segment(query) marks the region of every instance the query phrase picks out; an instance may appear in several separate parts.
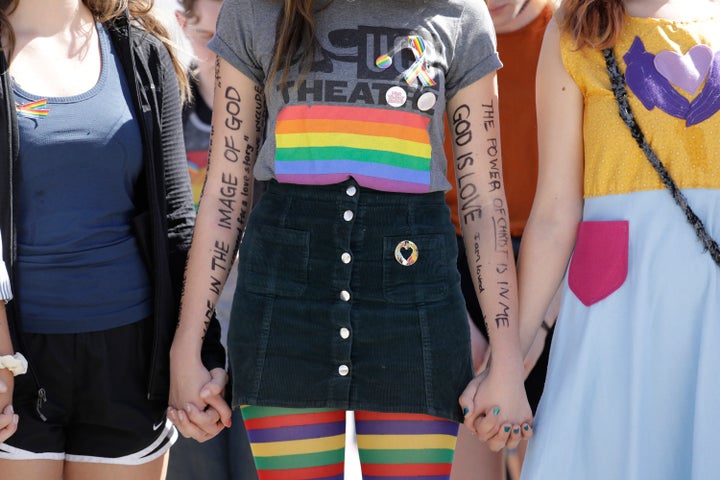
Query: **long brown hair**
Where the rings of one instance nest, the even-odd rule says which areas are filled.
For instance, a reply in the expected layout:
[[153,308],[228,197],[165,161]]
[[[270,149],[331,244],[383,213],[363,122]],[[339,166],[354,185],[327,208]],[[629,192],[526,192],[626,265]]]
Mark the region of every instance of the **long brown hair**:
[[[131,19],[139,24],[143,29],[163,42],[170,53],[183,98],[189,98],[190,88],[185,69],[176,54],[176,47],[166,27],[153,12],[154,0],[83,0],[84,4],[88,7],[99,22],[107,22],[124,15],[125,11],[129,11]],[[15,35],[8,17],[17,7],[20,0],[0,0],[0,30],[6,33],[3,49],[9,62],[15,46]]]
[[588,47],[601,49],[613,46],[616,42],[621,32],[624,19],[625,11],[623,0],[563,0],[560,7],[560,29],[570,34],[577,48]]
[[313,53],[317,45],[316,28],[314,15],[316,10],[315,0],[282,0],[284,4],[278,16],[276,28],[276,37],[273,57],[267,81],[271,83],[277,74],[281,74],[281,85],[285,84],[290,67],[297,54],[301,54],[301,71],[306,72],[310,68],[313,58]]

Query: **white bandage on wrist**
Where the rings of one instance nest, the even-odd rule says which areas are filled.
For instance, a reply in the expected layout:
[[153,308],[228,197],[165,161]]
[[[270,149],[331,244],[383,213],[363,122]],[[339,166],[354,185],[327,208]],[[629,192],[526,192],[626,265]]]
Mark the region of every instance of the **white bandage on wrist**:
[[0,369],[7,369],[15,376],[27,373],[28,363],[24,356],[20,353],[15,353],[14,355],[10,355],[0,356]]

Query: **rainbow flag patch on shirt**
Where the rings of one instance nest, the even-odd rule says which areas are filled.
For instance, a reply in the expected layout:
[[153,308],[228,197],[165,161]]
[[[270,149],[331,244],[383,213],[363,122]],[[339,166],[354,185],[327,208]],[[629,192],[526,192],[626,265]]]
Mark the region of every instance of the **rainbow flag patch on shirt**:
[[412,112],[355,106],[294,105],[285,107],[278,116],[275,133],[276,139],[275,173],[277,181],[285,183],[322,185],[341,182],[352,177],[362,186],[384,191],[412,193],[424,193],[429,191],[430,181],[431,148],[428,130],[429,118]]

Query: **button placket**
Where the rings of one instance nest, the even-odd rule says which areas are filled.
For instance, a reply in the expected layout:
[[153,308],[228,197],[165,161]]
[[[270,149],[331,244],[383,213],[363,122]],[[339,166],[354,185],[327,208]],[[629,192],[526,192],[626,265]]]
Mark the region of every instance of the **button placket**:
[[353,267],[353,256],[350,249],[350,245],[353,234],[354,223],[359,196],[359,189],[355,184],[345,185],[343,198],[339,203],[339,211],[343,225],[339,230],[347,235],[340,238],[340,250],[338,258],[341,265],[342,277],[342,282],[338,285],[339,289],[337,296],[340,303],[345,304],[347,315],[337,320],[336,338],[338,342],[337,373],[340,377],[350,378],[351,334],[350,318],[352,295],[350,285]]

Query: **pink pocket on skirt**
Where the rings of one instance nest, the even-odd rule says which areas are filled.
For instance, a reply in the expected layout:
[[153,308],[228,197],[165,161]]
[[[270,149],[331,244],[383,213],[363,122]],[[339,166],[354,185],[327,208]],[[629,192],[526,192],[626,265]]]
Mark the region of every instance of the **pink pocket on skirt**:
[[624,282],[627,276],[628,268],[629,221],[587,221],[579,223],[576,243],[569,269],[568,282],[571,290],[584,305],[589,306],[607,297],[619,288]]

